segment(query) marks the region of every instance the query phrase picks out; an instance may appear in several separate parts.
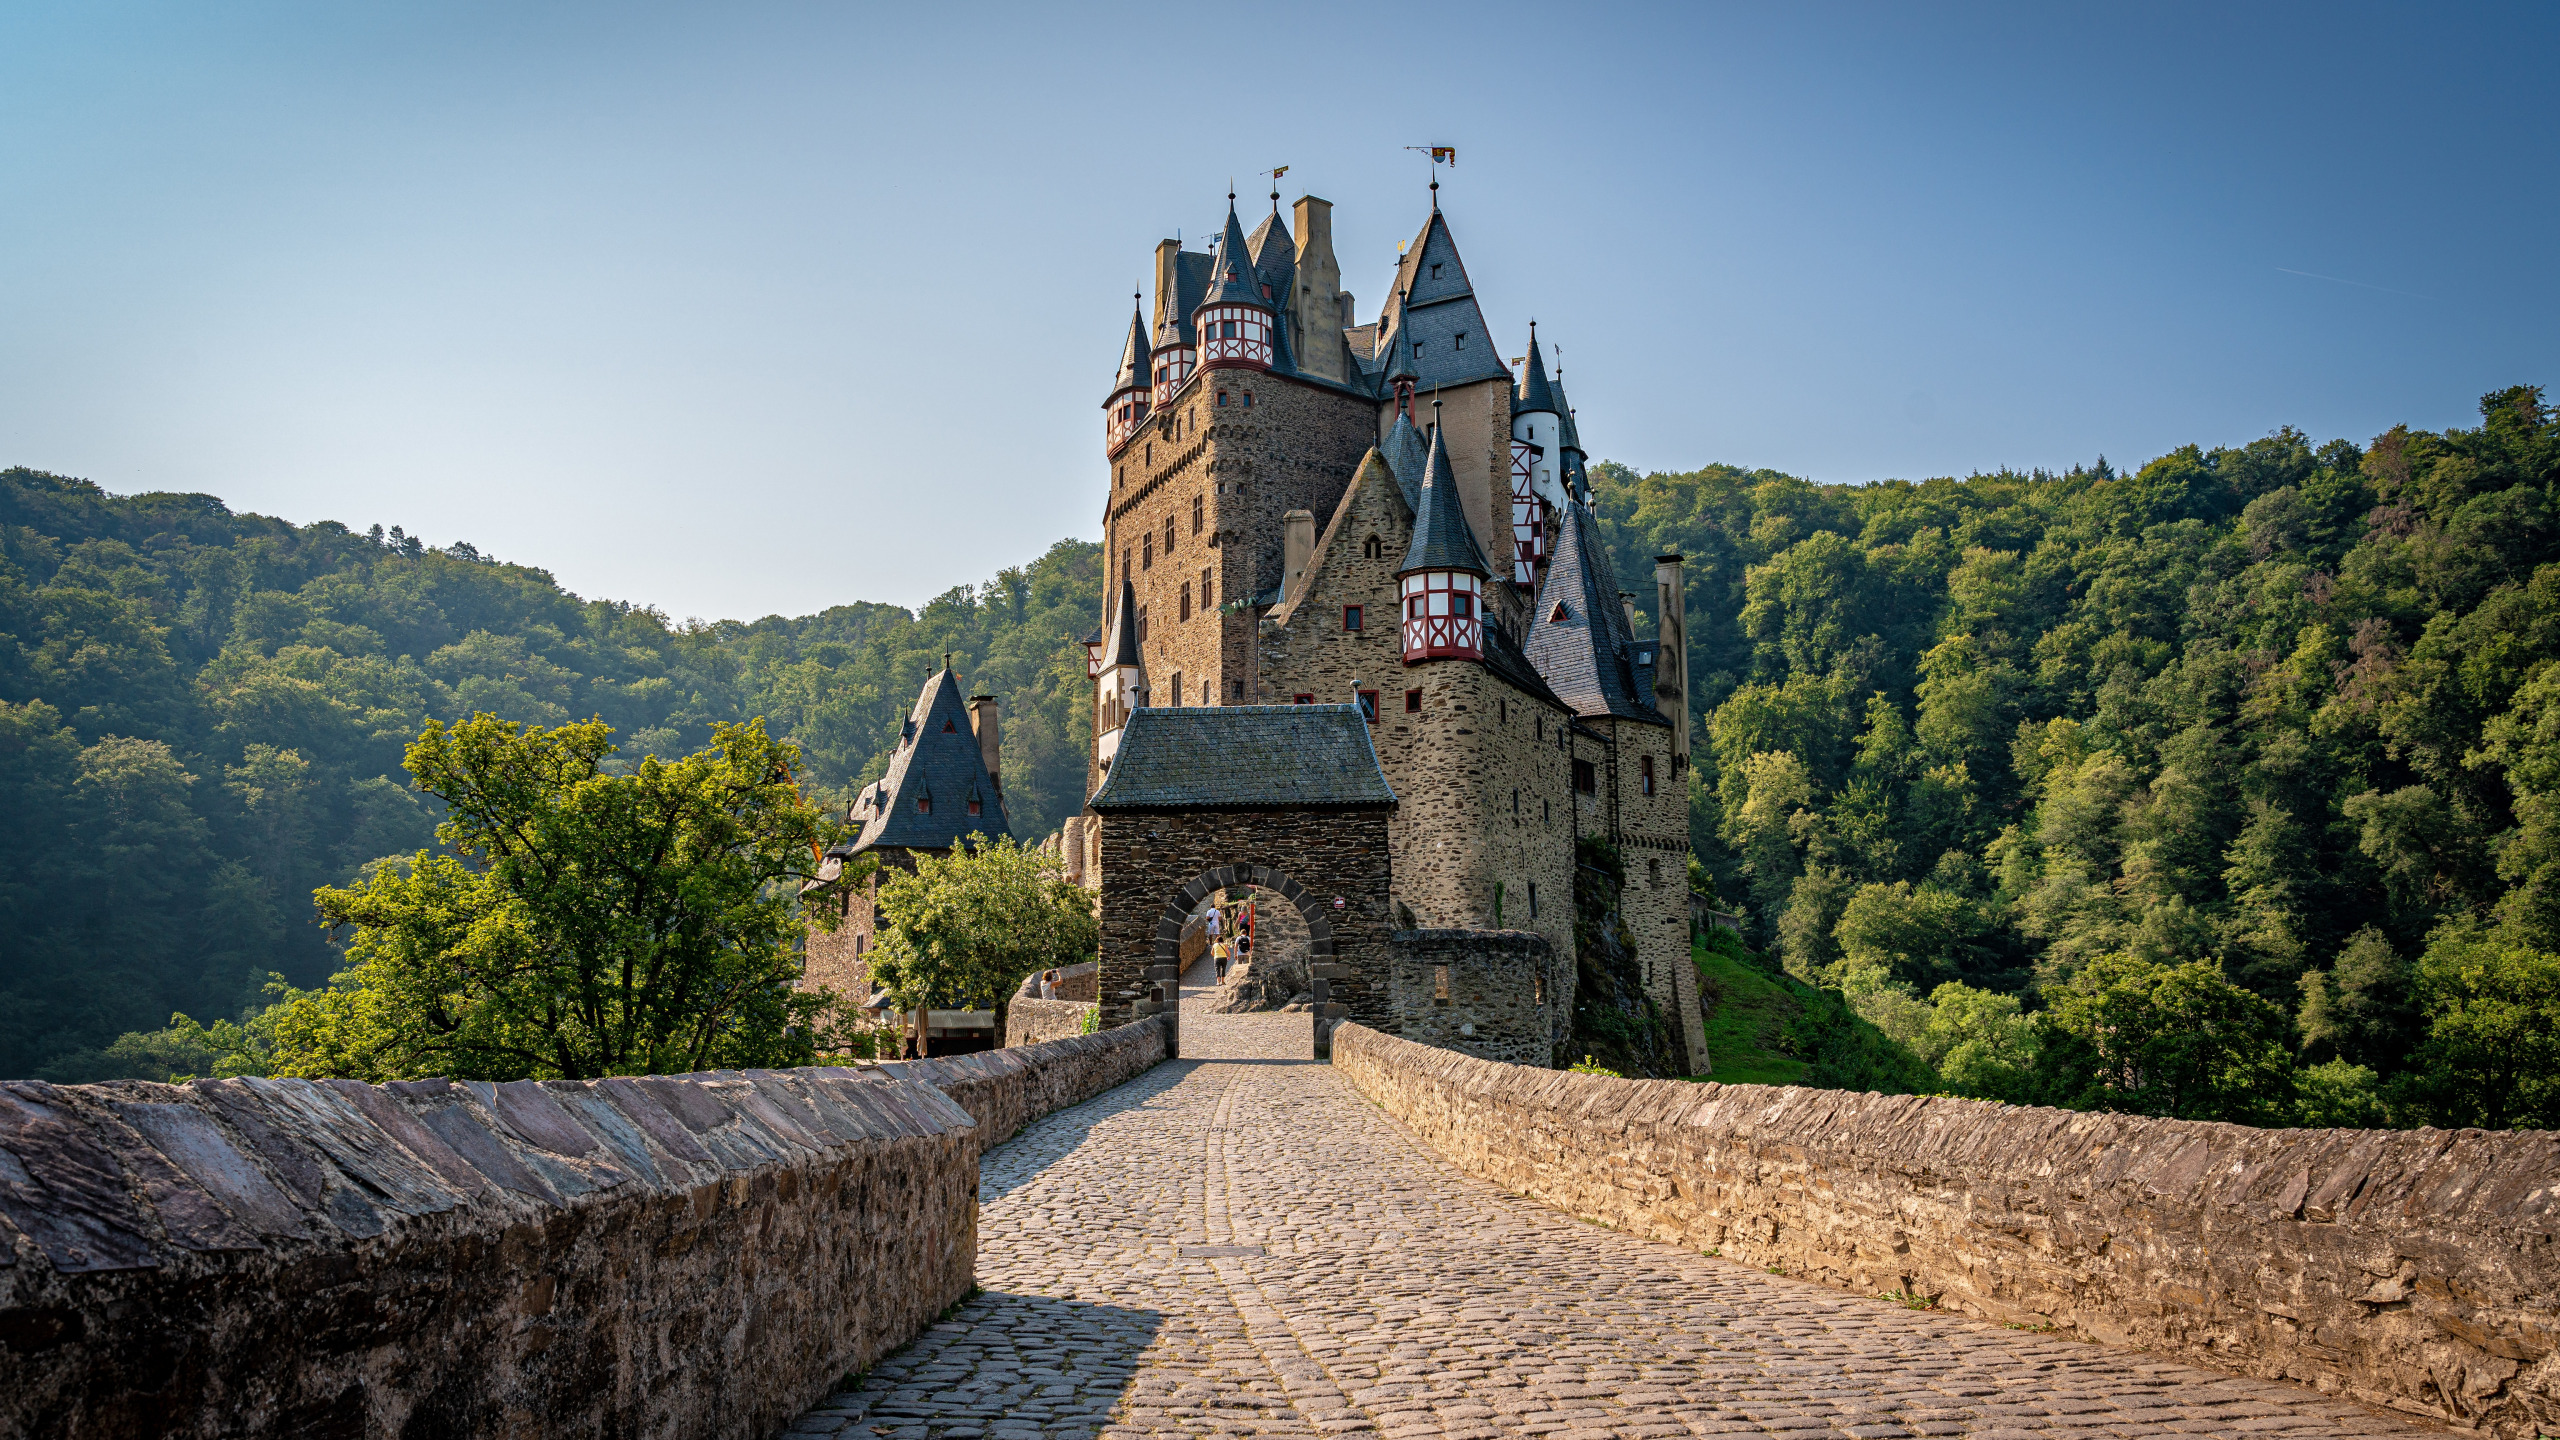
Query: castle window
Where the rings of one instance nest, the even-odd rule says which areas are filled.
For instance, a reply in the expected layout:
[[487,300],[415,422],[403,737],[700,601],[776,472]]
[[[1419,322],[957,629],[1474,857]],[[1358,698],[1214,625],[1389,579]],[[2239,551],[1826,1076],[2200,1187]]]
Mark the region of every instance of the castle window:
[[1366,722],[1373,726],[1378,723],[1380,704],[1380,693],[1374,690],[1360,690],[1355,692],[1358,704]]
[[1177,523],[1175,517],[1167,516],[1165,523],[1164,552],[1169,556],[1174,552],[1177,530]]
[[1144,448],[1145,460],[1148,464],[1152,464],[1152,445],[1150,441]]
[[1191,585],[1186,580],[1181,587],[1179,593],[1179,609],[1178,618],[1183,621],[1187,621],[1191,614]]
[[1195,496],[1191,513],[1191,533],[1196,535],[1202,532],[1204,525],[1204,514],[1205,498],[1200,496]]
[[1243,408],[1252,408],[1253,402],[1253,394],[1249,390],[1243,393]]
[[1655,773],[1654,758],[1650,755],[1639,756],[1640,793],[1649,797],[1655,793]]
[[1551,801],[1541,798],[1542,825],[1551,825]]
[[1572,763],[1573,786],[1577,792],[1588,795],[1596,795],[1596,769],[1593,762],[1576,758]]
[[868,936],[857,934],[854,941],[854,953],[858,957],[866,953]]
[[926,792],[918,795],[915,801],[915,807],[918,814],[931,814],[932,804],[930,793]]
[[954,733],[956,730],[956,722],[947,719],[942,729],[942,733]]
[[1239,678],[1233,682],[1234,698],[1241,702],[1245,697],[1245,682]]
[[967,802],[966,807],[966,813],[973,818],[982,815],[982,800],[973,794]]
[[1216,403],[1219,407],[1225,407],[1228,403],[1228,393],[1222,390],[1217,392]]
[[1406,690],[1404,708],[1407,713],[1418,713],[1422,707],[1422,690],[1418,688]]
[[1363,607],[1359,605],[1346,605],[1343,610],[1343,629],[1350,632],[1357,632],[1363,629]]
[[[1528,884],[1528,893],[1530,918],[1534,920],[1539,916],[1540,903],[1536,882],[1532,879]],[[1543,1003],[1544,999],[1543,975],[1540,975],[1537,990],[1538,1003]]]
[[1383,558],[1384,549],[1382,540],[1377,535],[1370,535],[1365,540],[1363,550],[1364,558],[1373,559]]
[[1518,789],[1514,788],[1511,793],[1511,811],[1514,817],[1517,817],[1520,811],[1520,798]]
[[1657,888],[1661,885],[1661,875],[1660,860],[1656,858],[1648,858],[1647,863],[1649,886]]
[[1455,335],[1453,343],[1453,349],[1459,350],[1463,350],[1465,341],[1467,337],[1464,332],[1460,332]]
[[1207,611],[1212,605],[1212,568],[1204,566],[1201,573],[1199,596],[1199,602],[1202,609]]
[[1548,619],[1550,624],[1557,624],[1566,623],[1568,616],[1567,608],[1563,601],[1558,601],[1551,609]]
[[1138,611],[1137,622],[1137,639],[1140,644],[1145,643],[1148,635],[1148,607],[1142,605]]
[[[1547,1003],[1547,986],[1545,973],[1533,971],[1533,1000],[1536,1005],[1543,1006]],[[1533,919],[1535,910],[1534,901],[1534,882],[1532,882],[1533,902]]]
[[1442,265],[1438,263],[1434,263],[1429,266],[1429,276],[1433,279],[1439,279],[1441,273]]
[[1540,742],[1544,740],[1543,727],[1543,715],[1535,718],[1535,739]]
[[1315,699],[1314,695],[1310,693],[1294,694],[1292,703],[1300,705],[1310,705],[1314,703]]
[[1214,693],[1213,682],[1204,680],[1203,685],[1201,705],[1206,706],[1214,704]]
[[1151,569],[1154,556],[1154,538],[1152,530],[1142,536],[1141,555],[1141,569]]
[[1115,486],[1120,485],[1125,483],[1125,465],[1115,467]]
[[1502,723],[1507,723],[1507,698],[1498,700],[1498,720]]
[[1172,678],[1171,691],[1172,705],[1177,708],[1181,706],[1183,698],[1183,677],[1177,671]]

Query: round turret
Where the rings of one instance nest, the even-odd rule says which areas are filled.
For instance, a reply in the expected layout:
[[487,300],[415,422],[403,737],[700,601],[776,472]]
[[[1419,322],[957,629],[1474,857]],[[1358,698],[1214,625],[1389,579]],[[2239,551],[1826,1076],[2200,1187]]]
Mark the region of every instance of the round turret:
[[1402,658],[1407,665],[1442,659],[1482,660],[1483,653],[1483,591],[1492,575],[1467,521],[1439,426],[1435,423],[1412,540],[1398,574],[1402,605]]
[[1133,320],[1111,393],[1105,403],[1107,449],[1115,453],[1133,436],[1151,410],[1149,365],[1152,350],[1142,314],[1133,309]]
[[1268,369],[1272,362],[1278,306],[1256,271],[1230,195],[1230,214],[1213,260],[1210,289],[1192,316],[1203,368],[1239,368]]

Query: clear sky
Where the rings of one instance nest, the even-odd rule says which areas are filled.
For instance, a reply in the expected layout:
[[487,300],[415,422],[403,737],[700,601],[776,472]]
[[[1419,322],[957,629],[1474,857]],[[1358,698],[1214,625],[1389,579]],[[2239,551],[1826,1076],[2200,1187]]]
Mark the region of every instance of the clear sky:
[[2239,443],[2289,423],[2322,438],[2471,423],[2482,391],[2560,380],[2560,112],[2550,72],[2560,5],[1162,6],[448,4],[20,4],[0,9],[0,460],[91,478],[111,490],[196,490],[287,519],[381,523],[551,568],[570,589],[708,617],[803,613],[858,598],[914,603],[1100,527],[1102,396],[1154,241],[1210,231],[1232,175],[1253,213],[1269,166],[1336,205],[1338,254],[1366,315],[1425,208],[1426,165],[1404,145],[1458,145],[1442,199],[1504,353],[1520,354],[1530,317],[1557,343],[1593,455],[1656,470],[1722,461],[1843,482],[2150,457],[2184,442]]

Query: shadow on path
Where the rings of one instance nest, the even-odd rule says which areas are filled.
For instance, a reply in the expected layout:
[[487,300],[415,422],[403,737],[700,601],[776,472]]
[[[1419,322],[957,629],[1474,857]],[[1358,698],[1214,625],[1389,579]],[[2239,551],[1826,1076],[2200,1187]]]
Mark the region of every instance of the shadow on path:
[[1128,1390],[1142,1356],[1164,1326],[1164,1316],[1155,1311],[1037,1295],[982,1291],[796,1422],[787,1436],[852,1435],[867,1440],[929,1440],[933,1437],[980,1437],[998,1423],[1008,1436],[1089,1437],[1101,1430]]

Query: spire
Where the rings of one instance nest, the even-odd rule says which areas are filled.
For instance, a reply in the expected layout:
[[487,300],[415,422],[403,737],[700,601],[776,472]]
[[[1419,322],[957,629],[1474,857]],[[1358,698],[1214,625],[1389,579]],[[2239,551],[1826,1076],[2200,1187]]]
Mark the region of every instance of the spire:
[[1654,698],[1639,684],[1634,659],[1635,640],[1627,625],[1613,569],[1595,515],[1577,496],[1560,517],[1556,549],[1541,584],[1524,652],[1542,677],[1580,716],[1611,716],[1667,725]]
[[1419,431],[1412,423],[1409,414],[1400,410],[1388,437],[1381,447],[1381,454],[1398,483],[1410,508],[1420,514],[1423,482],[1430,462],[1429,452]]
[[1560,412],[1547,376],[1536,337],[1536,327],[1534,319],[1531,323],[1531,336],[1526,370],[1518,400],[1515,406],[1515,413],[1541,412],[1555,414]]
[[1133,319],[1113,385],[1113,395],[1134,388],[1145,388],[1150,382],[1150,364],[1152,348],[1142,306],[1142,295],[1133,295]]
[[1135,600],[1133,585],[1124,577],[1104,646],[1104,667],[1138,667],[1142,664],[1134,620]]
[[1416,513],[1413,536],[1399,574],[1425,570],[1462,571],[1486,578],[1492,574],[1464,513],[1462,499],[1449,462],[1444,435],[1435,424]]
[[1236,214],[1231,193],[1229,215],[1212,263],[1211,286],[1201,305],[1246,304],[1272,309],[1272,302],[1263,296],[1247,240]]

